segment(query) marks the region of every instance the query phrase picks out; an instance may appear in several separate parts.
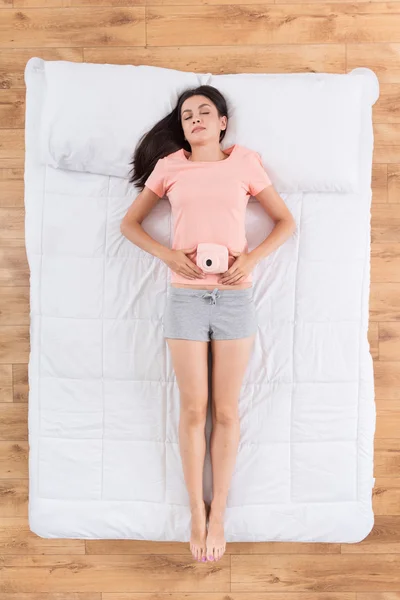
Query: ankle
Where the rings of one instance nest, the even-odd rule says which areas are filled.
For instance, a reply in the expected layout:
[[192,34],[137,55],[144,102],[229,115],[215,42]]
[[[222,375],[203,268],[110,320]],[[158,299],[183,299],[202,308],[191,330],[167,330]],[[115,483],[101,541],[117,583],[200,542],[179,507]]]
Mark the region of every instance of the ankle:
[[211,502],[210,511],[214,516],[223,516],[225,512],[226,508],[226,506],[227,505],[216,502]]
[[190,509],[192,513],[195,512],[203,511],[205,510],[205,506],[204,501],[200,503],[196,503],[190,506]]

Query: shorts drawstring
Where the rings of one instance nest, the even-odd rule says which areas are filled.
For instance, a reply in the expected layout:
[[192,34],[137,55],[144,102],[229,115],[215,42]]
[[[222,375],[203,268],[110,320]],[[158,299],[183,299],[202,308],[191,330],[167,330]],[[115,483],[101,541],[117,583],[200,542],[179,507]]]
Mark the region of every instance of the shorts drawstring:
[[210,304],[216,304],[216,299],[220,297],[220,294],[218,288],[214,288],[214,289],[212,292],[208,291],[203,294],[202,295],[203,298],[210,298]]

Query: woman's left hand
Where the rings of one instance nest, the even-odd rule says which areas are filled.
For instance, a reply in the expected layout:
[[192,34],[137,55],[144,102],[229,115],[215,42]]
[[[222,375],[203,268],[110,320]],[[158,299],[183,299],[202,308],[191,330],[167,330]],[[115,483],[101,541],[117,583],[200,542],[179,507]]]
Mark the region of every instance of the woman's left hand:
[[221,273],[218,282],[225,285],[230,285],[239,283],[249,275],[256,265],[256,264],[249,254],[229,250],[229,254],[234,260],[233,264],[223,273]]

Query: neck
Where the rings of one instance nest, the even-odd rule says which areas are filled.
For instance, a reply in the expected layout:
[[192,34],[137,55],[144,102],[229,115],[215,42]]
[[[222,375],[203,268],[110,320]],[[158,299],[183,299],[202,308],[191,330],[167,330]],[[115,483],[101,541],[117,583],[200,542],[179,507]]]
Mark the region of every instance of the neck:
[[[218,161],[227,159],[230,155],[223,152],[220,152],[217,158],[206,159],[210,157],[200,157],[199,156],[198,161],[203,162],[216,162]],[[188,156],[188,160],[192,162],[197,162],[197,160],[193,160],[193,152]]]

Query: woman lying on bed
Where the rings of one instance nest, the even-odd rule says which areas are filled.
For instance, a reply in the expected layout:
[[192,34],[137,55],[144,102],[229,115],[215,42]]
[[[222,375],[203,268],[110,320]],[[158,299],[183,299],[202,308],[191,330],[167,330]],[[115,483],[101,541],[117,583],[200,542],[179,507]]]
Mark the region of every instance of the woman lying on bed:
[[[142,189],[130,207],[121,224],[121,231],[131,242],[160,259],[170,268],[171,277],[163,320],[164,334],[170,350],[180,394],[181,405],[179,431],[180,450],[191,511],[191,551],[196,560],[219,560],[225,551],[224,514],[239,442],[238,398],[257,330],[257,317],[253,297],[252,272],[257,263],[285,242],[295,231],[295,220],[283,200],[274,188],[257,152],[236,143],[222,151],[220,145],[228,127],[227,104],[221,93],[215,87],[204,85],[187,91],[179,97],[176,107],[144,136],[134,152],[132,181]],[[148,235],[140,225],[159,200],[165,196],[170,201],[174,227],[172,248],[167,248]],[[211,440],[211,452],[213,479],[213,497],[210,509],[204,504],[202,484],[206,442],[204,434],[208,399],[208,344],[212,348],[213,364],[212,398],[213,430]],[[275,228],[261,244],[249,252],[245,231],[246,205],[251,195],[257,199],[275,222]]]

